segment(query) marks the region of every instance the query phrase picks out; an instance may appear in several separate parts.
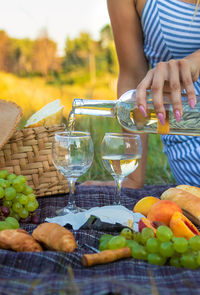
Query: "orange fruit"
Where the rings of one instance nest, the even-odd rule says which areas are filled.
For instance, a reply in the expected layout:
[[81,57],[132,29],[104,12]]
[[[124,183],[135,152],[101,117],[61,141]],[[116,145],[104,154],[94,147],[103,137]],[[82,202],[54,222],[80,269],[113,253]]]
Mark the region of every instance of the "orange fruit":
[[149,211],[153,204],[155,204],[155,203],[160,201],[160,199],[152,196],[147,196],[143,198],[138,201],[135,205],[132,212],[144,214],[142,215],[147,216]]

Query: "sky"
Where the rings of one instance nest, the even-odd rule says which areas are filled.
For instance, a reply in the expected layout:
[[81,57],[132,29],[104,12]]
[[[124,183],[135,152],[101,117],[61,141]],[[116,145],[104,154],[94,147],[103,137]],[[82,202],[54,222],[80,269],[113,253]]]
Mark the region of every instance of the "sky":
[[106,0],[0,0],[0,30],[5,30],[10,37],[19,38],[19,39],[29,37],[30,39],[34,39],[38,37],[42,30],[46,29],[50,38],[57,43],[59,52],[62,54],[64,49],[65,43],[67,37],[74,38],[78,36],[80,32],[85,31],[89,32],[93,38],[97,40],[99,37],[99,33],[102,27],[110,22],[108,14]]

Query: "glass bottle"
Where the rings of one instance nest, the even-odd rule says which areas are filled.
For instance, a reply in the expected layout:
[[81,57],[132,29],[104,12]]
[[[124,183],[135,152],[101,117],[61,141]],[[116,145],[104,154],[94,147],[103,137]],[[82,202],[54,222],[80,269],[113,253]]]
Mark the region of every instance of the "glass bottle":
[[69,117],[69,123],[75,115],[84,115],[101,116],[117,118],[118,121],[123,128],[134,133],[149,133],[168,134],[187,135],[200,136],[200,96],[197,96],[197,102],[195,107],[193,110],[188,104],[186,94],[182,94],[183,114],[180,122],[177,122],[174,116],[172,107],[166,95],[164,98],[164,103],[166,114],[165,124],[163,126],[156,116],[152,100],[152,94],[150,90],[147,90],[147,117],[144,117],[137,106],[135,96],[136,90],[129,90],[122,95],[118,100],[96,100],[78,99],[74,99],[72,106],[72,110]]

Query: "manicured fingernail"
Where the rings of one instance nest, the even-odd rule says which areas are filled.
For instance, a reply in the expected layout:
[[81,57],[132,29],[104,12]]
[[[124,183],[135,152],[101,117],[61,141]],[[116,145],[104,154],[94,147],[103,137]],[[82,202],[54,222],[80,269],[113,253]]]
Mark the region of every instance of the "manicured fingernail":
[[140,105],[139,108],[140,112],[145,116],[143,117],[147,117],[147,114],[145,109],[143,105]]
[[164,125],[165,123],[165,119],[163,114],[162,113],[158,113],[157,116],[161,124]]
[[179,110],[176,110],[175,113],[175,117],[177,122],[180,122],[181,118],[181,115]]
[[192,98],[189,102],[190,105],[192,109],[195,107],[195,100],[193,99]]

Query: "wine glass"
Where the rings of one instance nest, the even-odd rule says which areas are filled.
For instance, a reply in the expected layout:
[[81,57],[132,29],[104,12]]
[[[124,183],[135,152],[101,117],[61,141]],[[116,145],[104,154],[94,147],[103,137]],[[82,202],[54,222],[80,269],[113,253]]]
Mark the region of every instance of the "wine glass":
[[121,205],[120,200],[121,188],[123,180],[138,167],[139,161],[142,155],[142,146],[140,136],[138,135],[126,133],[106,133],[102,141],[101,148],[101,155],[103,163],[107,171],[111,174],[114,179],[115,183],[115,199],[114,204]]
[[75,183],[77,179],[89,169],[92,163],[93,159],[94,152],[93,147],[93,143],[91,138],[90,133],[86,132],[73,131],[69,132],[56,132],[52,144],[52,158],[54,166],[58,169],[61,174],[67,179],[69,186],[69,198],[67,206],[56,211],[56,215],[64,215],[68,213],[76,213],[85,210],[76,206],[74,193],[75,191]]

